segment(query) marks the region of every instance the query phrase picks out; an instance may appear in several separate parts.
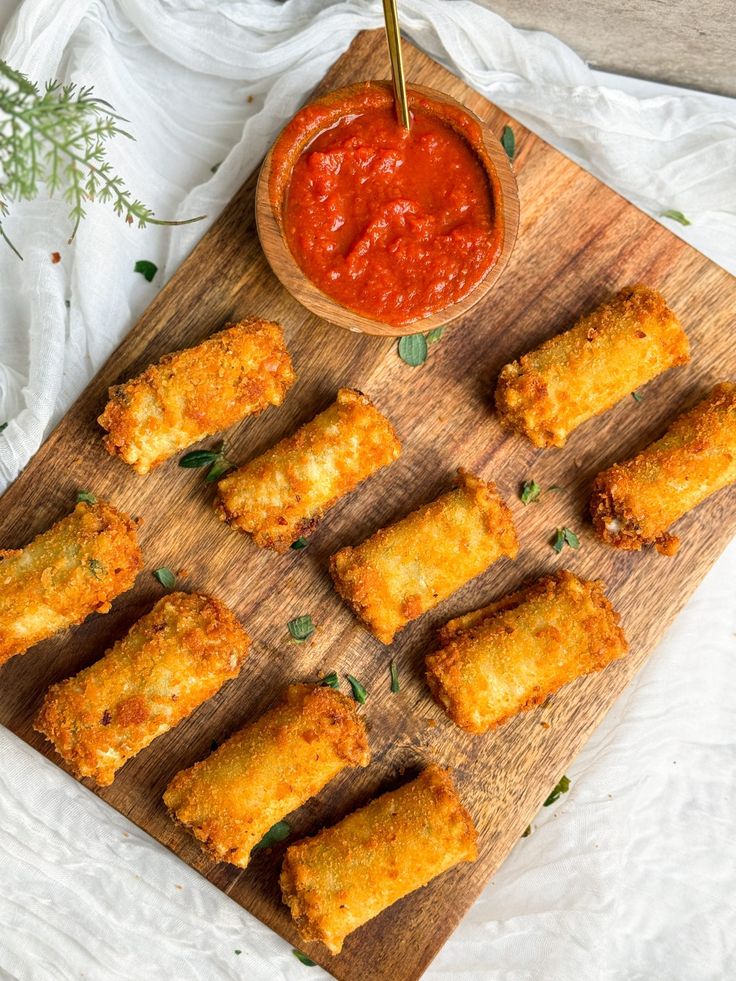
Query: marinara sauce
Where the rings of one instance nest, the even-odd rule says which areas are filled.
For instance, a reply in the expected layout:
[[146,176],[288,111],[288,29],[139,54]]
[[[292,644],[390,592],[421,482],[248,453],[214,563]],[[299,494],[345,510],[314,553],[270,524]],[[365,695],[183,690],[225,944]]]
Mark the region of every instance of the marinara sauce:
[[[383,91],[376,106],[366,99],[311,139],[295,161],[281,211],[282,229],[294,257],[307,277],[328,295],[361,314],[394,325],[407,323],[445,308],[468,294],[487,272],[499,253],[499,238],[490,178],[471,142],[455,126],[436,115],[427,104],[412,106],[412,126],[408,132],[397,122],[393,106]],[[463,113],[466,129],[471,123],[470,117]]]

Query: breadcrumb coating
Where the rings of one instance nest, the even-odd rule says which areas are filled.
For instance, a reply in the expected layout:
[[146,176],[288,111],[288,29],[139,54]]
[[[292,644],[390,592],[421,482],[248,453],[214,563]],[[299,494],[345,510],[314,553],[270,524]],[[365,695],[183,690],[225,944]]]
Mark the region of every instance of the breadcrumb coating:
[[272,405],[280,406],[295,377],[281,327],[275,323],[252,319],[229,325],[196,346],[168,354],[133,379],[109,389],[109,400],[97,423],[109,433],[102,440],[109,454],[119,456],[142,476],[186,447]]
[[707,397],[674,420],[661,438],[630,460],[614,465],[597,476],[593,485],[590,507],[594,527],[601,540],[619,549],[636,550],[653,545],[661,554],[672,555],[678,551],[680,540],[668,530],[677,520],[718,490],[736,482],[736,382],[724,381],[715,386]]
[[476,861],[477,855],[477,834],[471,816],[458,797],[450,772],[431,764],[412,782],[379,797],[333,826],[289,847],[286,853],[280,880],[284,904],[288,906],[304,941],[322,941],[333,955],[339,953],[347,936],[399,900],[460,863]]
[[326,512],[339,500],[351,492],[364,480],[399,457],[401,446],[391,424],[362,393],[349,389],[339,389],[335,404],[266,452],[219,482],[216,507],[222,520],[252,535],[257,546],[285,552],[295,540],[313,532]]
[[518,551],[518,540],[510,511],[493,485],[461,469],[458,474],[455,488],[401,520],[379,531],[358,546],[344,548],[330,558],[330,572],[338,592],[379,641],[389,645],[399,630],[435,606],[503,556],[515,558]]
[[142,564],[135,522],[110,504],[99,501],[94,504],[79,502],[72,513],[60,520],[21,550],[0,550],[0,664],[65,628],[82,622],[90,613],[107,613],[114,598],[132,587]]
[[494,396],[502,425],[526,436],[537,447],[562,447],[573,430],[592,417],[602,413],[666,370],[690,360],[688,337],[660,293],[642,284],[623,289],[580,320],[569,330],[552,338],[502,369]]
[[102,786],[111,784],[118,769],[160,735],[170,730],[220,689],[225,682],[237,676],[248,653],[250,639],[234,615],[223,603],[213,597],[177,592],[163,597],[97,662],[49,689],[35,723],[36,730],[46,735],[77,777],[89,777]]
[[276,705],[257,720],[234,734],[207,758],[174,776],[164,795],[164,801],[172,816],[198,839],[204,851],[215,859],[245,868],[249,862],[252,849],[278,821],[301,806],[348,766],[367,766],[370,757],[364,725],[352,700],[332,688],[298,684],[289,687]]
[[435,699],[459,727],[474,733],[484,733],[501,725],[509,719],[542,703],[546,697],[577,678],[603,669],[608,663],[625,655],[628,647],[616,613],[605,595],[603,582],[583,580],[565,570],[545,577],[491,605],[449,622],[439,633],[440,649],[427,657],[427,681]]

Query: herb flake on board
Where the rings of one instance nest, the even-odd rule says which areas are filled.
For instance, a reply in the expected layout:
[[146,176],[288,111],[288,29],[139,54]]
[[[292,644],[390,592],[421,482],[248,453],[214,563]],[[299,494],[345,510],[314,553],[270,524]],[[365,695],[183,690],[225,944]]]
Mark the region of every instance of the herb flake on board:
[[169,589],[173,589],[176,584],[176,577],[172,570],[167,567],[161,567],[152,572],[153,575],[164,588]]
[[288,630],[292,638],[299,643],[303,642],[310,638],[315,632],[315,627],[311,615],[302,615],[290,620],[287,625]]
[[547,807],[552,805],[559,799],[561,795],[567,793],[570,787],[570,781],[567,776],[563,776],[544,802],[543,806]]

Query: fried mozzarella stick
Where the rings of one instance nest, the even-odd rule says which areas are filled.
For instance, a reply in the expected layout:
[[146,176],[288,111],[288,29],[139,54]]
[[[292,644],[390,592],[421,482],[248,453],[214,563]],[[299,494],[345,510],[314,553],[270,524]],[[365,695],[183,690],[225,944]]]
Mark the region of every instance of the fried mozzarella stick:
[[301,536],[311,534],[327,511],[339,500],[351,492],[364,480],[399,457],[401,446],[391,424],[361,392],[341,388],[333,405],[262,455],[219,482],[217,508],[221,519],[252,535],[257,546],[284,552]]
[[112,784],[117,770],[164,732],[169,731],[238,674],[249,650],[249,637],[231,611],[218,600],[208,596],[178,592],[163,597],[100,660],[70,678],[49,688],[34,725],[37,731],[44,733],[77,777],[90,777],[100,786]]
[[233,425],[247,416],[259,413],[271,405],[280,405],[295,377],[280,325],[265,321],[247,320],[227,327],[194,347],[168,354],[133,379],[109,389],[109,400],[98,422],[108,433],[102,441],[110,454],[119,456],[143,476],[174,454],[203,438]]
[[628,648],[618,617],[604,593],[602,582],[581,580],[570,572],[562,571],[538,581],[485,608],[449,622],[439,633],[441,648],[427,657],[427,679],[434,698],[460,728],[481,734],[499,726],[518,713],[532,709],[564,685],[581,676],[602,670],[609,662],[624,656]]
[[593,523],[599,537],[608,544],[624,550],[639,550],[644,546],[654,545],[661,554],[674,555],[679,548],[680,540],[668,531],[672,524],[719,489],[736,482],[736,382],[725,381],[716,385],[709,396],[675,419],[661,438],[630,460],[614,465],[597,476],[594,482],[590,506]]
[[434,607],[503,556],[514,558],[518,551],[518,540],[510,512],[493,485],[461,469],[454,488],[401,520],[379,531],[358,546],[344,548],[330,558],[330,572],[338,592],[379,641],[390,645],[396,633],[413,620]]
[[142,564],[135,523],[126,515],[107,503],[99,502],[92,504],[81,502],[73,511],[20,550],[0,550],[0,664],[65,628],[81,622],[92,612],[107,613],[114,597],[131,588]]
[[379,797],[333,826],[287,848],[280,881],[283,898],[304,941],[322,941],[333,954],[339,953],[347,936],[397,901],[460,863],[476,861],[477,855],[477,834],[470,815],[458,797],[449,772],[430,764],[414,781]]
[[226,861],[242,868],[247,866],[253,848],[277,822],[302,805],[348,766],[366,766],[370,759],[364,724],[357,714],[354,701],[331,688],[298,684],[289,687],[276,705],[254,722],[233,735],[207,758],[174,776],[164,795],[164,801],[171,814],[201,842],[203,850],[219,861]]
[[571,432],[590,418],[602,413],[666,370],[689,361],[689,341],[677,318],[657,291],[640,284],[622,290],[579,321],[568,331],[552,338],[502,369],[495,393],[496,404],[503,426],[523,434],[537,447],[563,446]]

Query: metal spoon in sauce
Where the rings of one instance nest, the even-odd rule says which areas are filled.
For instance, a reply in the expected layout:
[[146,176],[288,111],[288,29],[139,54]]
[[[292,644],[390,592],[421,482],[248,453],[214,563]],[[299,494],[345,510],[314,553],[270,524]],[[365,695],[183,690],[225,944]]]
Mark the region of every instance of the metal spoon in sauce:
[[408,131],[410,127],[410,117],[406,89],[397,6],[397,0],[383,0],[383,7],[392,74],[393,87],[396,106],[397,117],[402,126]]

